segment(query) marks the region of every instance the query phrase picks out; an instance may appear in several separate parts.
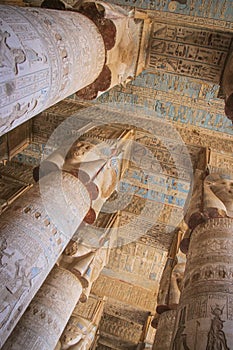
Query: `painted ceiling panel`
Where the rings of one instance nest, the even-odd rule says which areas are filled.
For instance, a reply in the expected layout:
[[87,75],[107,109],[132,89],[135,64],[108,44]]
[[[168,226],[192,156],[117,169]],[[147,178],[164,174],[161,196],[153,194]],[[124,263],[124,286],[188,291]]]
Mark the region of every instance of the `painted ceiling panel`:
[[178,14],[182,14],[192,16],[202,17],[214,19],[219,19],[227,21],[231,21],[233,17],[233,8],[231,0],[221,0],[223,1],[215,0],[176,0],[178,1],[168,0],[112,0],[109,2],[116,4],[124,6],[130,6],[139,8],[143,9],[160,11],[165,12],[170,12]]

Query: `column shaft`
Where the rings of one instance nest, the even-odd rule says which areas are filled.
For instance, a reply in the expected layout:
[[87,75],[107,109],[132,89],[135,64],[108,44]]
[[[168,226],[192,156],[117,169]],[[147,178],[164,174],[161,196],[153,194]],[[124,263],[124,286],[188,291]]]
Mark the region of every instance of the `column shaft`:
[[173,332],[175,323],[177,310],[169,310],[159,315],[159,319],[156,334],[155,339],[152,350],[169,350],[170,348],[172,337]]
[[[15,201],[10,208],[1,215],[0,232],[1,232],[0,241],[1,250],[0,259],[0,347],[4,343],[35,294],[42,284],[70,239],[90,208],[90,198],[86,189],[77,178],[67,173],[62,173],[61,176],[54,174],[47,176],[40,181],[40,188],[38,184]],[[44,205],[50,209],[49,218]]]
[[35,8],[22,8],[0,5],[0,45],[1,49],[0,60],[0,136],[39,113],[45,109],[93,82],[99,75],[102,70],[105,60],[105,47],[102,37],[94,23],[88,17],[76,12],[51,10]]
[[63,330],[82,292],[82,286],[78,279],[71,273],[69,271],[56,266],[51,272],[23,315],[7,341],[3,347],[3,350],[17,350],[21,349],[28,350],[50,350],[54,349]]
[[187,263],[184,280],[184,287],[179,304],[176,325],[176,329],[174,333],[172,350],[181,349],[190,349],[203,350],[222,349],[227,350],[233,348],[233,311],[232,307],[233,301],[233,258],[232,254],[233,242],[233,220],[229,218],[213,218],[204,223],[197,226],[192,233],[187,259]]

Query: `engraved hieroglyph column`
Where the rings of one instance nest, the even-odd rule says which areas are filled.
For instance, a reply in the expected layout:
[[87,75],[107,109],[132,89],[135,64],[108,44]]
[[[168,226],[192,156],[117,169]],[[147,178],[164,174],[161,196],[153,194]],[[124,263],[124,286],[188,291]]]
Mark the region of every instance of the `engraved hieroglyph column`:
[[55,348],[57,341],[62,333],[65,326],[82,292],[82,287],[80,281],[69,271],[56,266],[51,272],[38,292],[32,301],[2,349],[7,350],[30,349],[47,350],[51,350]]
[[184,285],[178,308],[175,331],[174,332],[171,350],[181,349],[200,350],[204,350],[221,349],[228,350],[233,348],[233,335],[232,331],[233,325],[233,258],[232,254],[233,244],[233,181],[227,179],[217,174],[212,174],[205,177],[201,173],[198,179],[202,180],[196,188],[196,193],[194,193],[194,199],[199,198],[199,202],[191,201],[191,209],[188,214],[187,221],[192,231],[188,250],[187,261],[184,279]]
[[1,342],[0,347],[5,341],[52,268],[65,247],[84,218],[90,207],[91,203],[88,191],[78,179],[70,174],[61,172],[62,173],[53,173],[41,179],[40,186],[36,185],[14,202],[10,208],[1,215],[0,232],[1,232],[0,241],[1,250],[0,259],[0,338]]
[[0,10],[0,136],[52,105],[90,84],[98,77],[103,68],[105,60],[105,46],[101,35],[95,24],[87,17],[77,12],[49,10],[47,9],[14,7],[1,5]]

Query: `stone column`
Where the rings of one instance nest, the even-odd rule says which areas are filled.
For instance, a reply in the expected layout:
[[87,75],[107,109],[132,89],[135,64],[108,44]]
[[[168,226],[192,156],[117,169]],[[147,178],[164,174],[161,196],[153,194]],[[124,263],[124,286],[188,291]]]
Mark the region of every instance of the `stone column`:
[[[173,310],[169,310],[159,315],[158,316],[158,322],[156,326],[156,333],[155,340],[153,345],[152,350],[169,350],[170,348],[176,317],[177,310],[175,309]],[[154,321],[154,325],[155,327],[155,323]]]
[[201,350],[221,349],[228,350],[233,348],[233,313],[232,309],[233,295],[233,258],[232,254],[233,242],[233,181],[227,179],[217,174],[212,174],[205,177],[202,185],[197,188],[193,198],[199,198],[199,202],[191,205],[192,210],[188,214],[187,221],[191,230],[190,242],[188,246],[187,262],[184,280],[184,286],[179,303],[176,322],[176,327],[173,335],[172,350],[180,349]]
[[42,284],[65,247],[68,243],[90,208],[91,202],[88,191],[78,179],[70,174],[62,173],[54,173],[45,177],[35,186],[15,201],[10,208],[1,215],[0,230],[1,234],[0,239],[1,252],[0,257],[0,342],[0,348],[9,335],[30,302]]
[[178,230],[175,235],[168,255],[167,263],[164,269],[162,277],[160,282],[160,286],[157,299],[157,304],[156,313],[155,317],[152,322],[152,327],[156,328],[156,333],[154,342],[153,349],[160,350],[169,350],[171,345],[172,337],[174,329],[178,303],[180,298],[180,292],[182,288],[182,284],[185,266],[185,259],[182,253],[178,251],[181,238],[183,236],[183,232],[186,227],[187,226],[183,223]]
[[96,25],[88,18],[82,14],[76,12],[62,11],[34,8],[24,8],[1,5],[0,9],[0,87],[0,136],[52,105],[90,84],[98,77],[103,68],[105,60],[105,47],[103,39]]
[[98,78],[91,84],[85,88],[77,92],[77,96],[87,99],[92,99],[97,97],[114,86],[120,84],[125,84],[135,78],[145,67],[145,61],[142,67],[140,65],[141,70],[138,70],[139,53],[142,51],[146,57],[146,47],[141,47],[142,41],[142,32],[145,32],[144,23],[143,19],[138,19],[135,21],[134,15],[125,9],[107,2],[99,1],[86,1],[81,3],[78,10],[94,21],[94,22],[98,27],[104,39],[106,50],[106,60],[104,68]]
[[44,350],[51,350],[55,348],[57,342],[63,331],[64,327],[68,321],[75,306],[82,292],[82,286],[78,279],[69,271],[55,266],[32,301],[2,349],[7,350],[31,349]]

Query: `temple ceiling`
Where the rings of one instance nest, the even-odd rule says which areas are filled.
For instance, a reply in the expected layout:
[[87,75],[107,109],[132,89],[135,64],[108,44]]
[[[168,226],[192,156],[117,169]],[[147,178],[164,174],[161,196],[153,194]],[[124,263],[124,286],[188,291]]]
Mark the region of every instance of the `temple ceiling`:
[[[112,0],[108,2],[138,9],[138,16],[149,16],[153,24],[149,50],[148,67],[133,81],[124,86],[118,86],[100,96],[97,101],[81,101],[77,96],[73,95],[34,118],[33,122],[24,127],[24,136],[20,142],[20,147],[12,142],[9,135],[1,139],[1,159],[14,158],[7,166],[0,165],[1,176],[0,180],[1,194],[0,203],[3,210],[19,195],[33,184],[32,168],[39,164],[47,139],[59,124],[74,113],[92,106],[109,104],[123,113],[139,111],[146,122],[154,121],[159,125],[161,134],[166,133],[159,123],[165,120],[178,132],[190,156],[190,162],[180,170],[179,176],[174,172],[175,168],[166,148],[157,142],[155,137],[142,128],[135,133],[135,140],[150,150],[159,161],[160,171],[151,169],[150,153],[140,153],[135,146],[128,168],[124,174],[121,190],[133,188],[134,192],[130,202],[122,209],[121,218],[123,224],[141,213],[146,201],[147,209],[137,222],[137,230],[143,229],[143,234],[139,235],[135,241],[112,250],[109,263],[93,287],[93,293],[100,296],[107,296],[109,299],[105,306],[103,319],[100,328],[100,345],[98,349],[117,349],[116,344],[122,349],[135,349],[135,339],[139,340],[149,312],[155,312],[157,294],[160,278],[175,231],[183,217],[183,209],[190,186],[190,179],[187,174],[201,164],[205,148],[211,148],[212,152],[209,161],[211,171],[233,173],[233,129],[231,121],[224,115],[224,97],[221,87],[221,79],[225,63],[232,48],[233,30],[233,9],[231,0],[218,1],[214,0],[195,1],[191,0],[178,1],[144,0]],[[150,176],[153,195],[150,199],[140,168],[146,169]],[[80,128],[87,124],[84,113],[78,122]],[[124,334],[118,331],[120,326],[129,331]],[[157,204],[161,202],[162,197],[163,210],[159,211]],[[169,140],[174,140],[171,135],[166,134]],[[122,123],[129,122],[122,117]],[[181,150],[176,152],[182,156]],[[150,225],[156,220],[156,225]],[[149,229],[144,232],[148,224]]]

